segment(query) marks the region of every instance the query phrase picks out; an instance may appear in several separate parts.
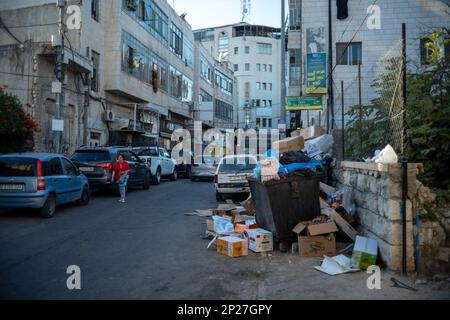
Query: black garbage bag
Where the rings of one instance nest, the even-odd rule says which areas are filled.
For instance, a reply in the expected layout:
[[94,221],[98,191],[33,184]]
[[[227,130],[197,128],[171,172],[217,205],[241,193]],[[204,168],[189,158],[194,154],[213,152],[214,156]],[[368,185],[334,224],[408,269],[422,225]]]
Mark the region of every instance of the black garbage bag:
[[306,153],[299,151],[300,152],[290,151],[285,153],[284,153],[280,160],[280,164],[285,165],[291,164],[294,163],[305,163],[310,162],[311,158],[305,154]]

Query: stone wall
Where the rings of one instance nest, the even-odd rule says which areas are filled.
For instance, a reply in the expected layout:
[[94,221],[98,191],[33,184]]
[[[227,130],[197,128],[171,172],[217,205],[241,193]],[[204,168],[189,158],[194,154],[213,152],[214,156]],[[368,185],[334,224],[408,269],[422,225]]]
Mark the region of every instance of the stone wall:
[[[379,256],[385,266],[394,271],[400,271],[402,267],[402,229],[401,202],[401,164],[384,165],[371,163],[345,162],[338,163],[336,174],[338,182],[336,187],[348,190],[352,200],[356,205],[356,214],[360,225],[358,230],[362,235],[378,240]],[[415,271],[414,250],[414,231],[412,202],[408,200],[406,209],[407,213],[407,271]],[[409,199],[413,199],[416,189],[417,165],[410,164],[408,170],[408,185]]]

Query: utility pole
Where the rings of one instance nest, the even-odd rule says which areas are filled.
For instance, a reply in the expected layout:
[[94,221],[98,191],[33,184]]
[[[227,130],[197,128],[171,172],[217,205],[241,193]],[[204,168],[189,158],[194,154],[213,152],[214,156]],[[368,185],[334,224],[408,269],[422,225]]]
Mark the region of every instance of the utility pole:
[[286,63],[286,53],[285,49],[286,45],[286,35],[285,28],[286,30],[285,9],[285,0],[281,0],[281,86],[280,109],[280,119],[286,123],[286,81],[285,83],[286,77],[286,71],[285,67]]
[[361,72],[361,63],[359,63],[358,66],[358,88],[359,108],[359,127],[358,134],[359,138],[360,158],[364,157],[363,156],[363,141],[362,143],[363,135],[363,120],[362,93]]
[[[55,112],[55,120],[61,120],[61,109],[63,102],[63,87],[62,85],[64,77],[63,67],[64,59],[64,35],[63,31],[64,25],[64,12],[65,0],[58,0],[57,4],[59,9],[58,41],[59,41],[57,48],[56,69],[56,79],[61,85],[61,92],[56,93]],[[61,150],[61,131],[57,130],[59,131],[55,131],[55,152],[60,154]]]
[[333,77],[333,60],[332,55],[333,57],[332,34],[332,17],[331,0],[329,0],[328,17],[329,18],[328,43],[329,48],[328,51],[329,75],[328,80],[328,94],[329,92],[328,101],[328,112],[327,110],[328,118],[328,130],[330,133],[330,128],[334,130],[334,93],[333,82],[334,84]]
[[402,274],[407,275],[407,212],[406,208],[408,195],[408,164],[407,141],[407,65],[406,42],[406,25],[404,22],[402,25],[402,77],[403,84],[402,89],[403,100],[402,109],[402,129],[401,140],[402,155],[401,159],[402,171],[402,197],[401,206],[402,228]]

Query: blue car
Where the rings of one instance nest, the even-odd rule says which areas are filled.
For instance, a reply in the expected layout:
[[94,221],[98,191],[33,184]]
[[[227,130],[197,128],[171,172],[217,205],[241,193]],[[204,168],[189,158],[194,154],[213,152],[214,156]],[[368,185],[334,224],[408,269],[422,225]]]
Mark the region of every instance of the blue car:
[[80,205],[88,205],[90,197],[89,185],[87,177],[82,174],[72,162],[63,156],[56,154],[34,153],[23,153],[19,154],[12,154],[0,155],[0,208],[29,208],[38,209],[44,218],[52,218],[58,205],[71,202],[75,202]]

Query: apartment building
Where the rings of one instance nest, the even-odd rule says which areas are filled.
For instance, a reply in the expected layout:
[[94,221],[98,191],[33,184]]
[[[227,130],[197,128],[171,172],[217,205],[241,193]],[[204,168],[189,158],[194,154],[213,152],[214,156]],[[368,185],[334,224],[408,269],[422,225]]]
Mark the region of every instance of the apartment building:
[[[424,65],[425,58],[429,53],[425,46],[425,40],[421,37],[439,28],[449,28],[450,24],[448,0],[382,0],[340,1],[331,1],[331,40],[332,50],[331,54],[333,70],[334,118],[330,112],[330,127],[342,128],[341,112],[343,99],[345,112],[352,106],[359,104],[359,83],[361,83],[361,104],[369,104],[376,96],[375,88],[372,87],[373,82],[380,74],[384,73],[387,59],[401,56],[401,37],[402,23],[406,23],[406,35],[408,66],[413,72]],[[307,1],[303,0],[289,0],[289,25],[288,48],[289,53],[288,66],[289,83],[288,96],[294,97],[305,96],[317,96],[323,98],[323,110],[300,111],[304,127],[315,122],[327,127],[327,105],[330,105],[327,94],[329,74],[328,60],[329,48],[329,37],[328,0]],[[308,56],[322,54],[326,55],[324,70],[328,70],[325,79],[325,91],[308,94]],[[341,94],[341,85],[343,81],[344,99]],[[295,111],[290,118],[295,118]],[[450,48],[444,48],[449,53]],[[344,122],[350,120],[345,117]]]
[[[63,88],[64,96],[61,116],[65,122],[61,140],[62,152],[69,153],[81,145],[159,145],[169,148],[173,145],[170,138],[174,130],[191,126],[195,107],[194,100],[194,37],[190,25],[176,13],[166,0],[111,0],[107,1],[91,0],[85,1],[67,0],[63,9],[65,17],[64,78]],[[55,67],[56,49],[51,43],[52,35],[58,35],[59,10],[55,0],[5,0],[0,3],[0,15],[4,28],[0,28],[0,85],[5,86],[8,92],[18,95],[28,110],[42,127],[42,132],[35,135],[36,151],[54,151],[55,133],[51,124],[55,116],[55,95],[52,91],[52,84],[55,80]],[[81,18],[72,28],[68,26],[77,21],[77,9]]]
[[279,117],[279,105],[281,90],[281,73],[280,69],[281,51],[280,29],[257,25],[251,25],[245,22],[236,24],[198,30],[194,31],[196,41],[200,42],[213,57],[227,65],[232,70],[237,81],[236,87],[237,93],[237,107],[234,112],[234,122],[236,127],[243,128],[277,128]]
[[228,68],[227,64],[217,61],[201,43],[195,42],[195,79],[198,80],[194,83],[195,101],[196,105],[195,120],[202,121],[206,128],[226,128],[224,129],[234,128],[234,107],[236,103],[237,94],[236,85],[236,80],[232,71]]

